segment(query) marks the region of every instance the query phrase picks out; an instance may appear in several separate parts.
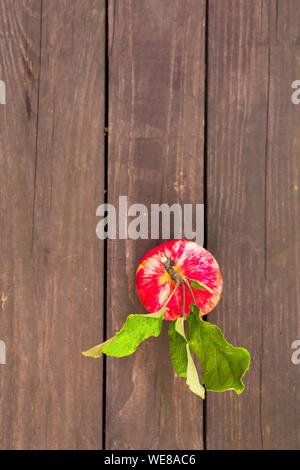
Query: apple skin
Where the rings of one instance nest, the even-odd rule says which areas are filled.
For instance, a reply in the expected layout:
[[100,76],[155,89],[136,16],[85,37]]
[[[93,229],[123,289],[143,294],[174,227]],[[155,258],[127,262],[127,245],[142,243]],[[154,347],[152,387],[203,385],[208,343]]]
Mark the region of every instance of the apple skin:
[[[194,242],[185,240],[173,240],[162,244],[149,251],[141,260],[138,266],[136,274],[136,286],[139,298],[146,309],[152,313],[159,311],[164,305],[176,286],[176,282],[170,277],[160,259],[165,256],[175,262],[174,268],[179,274],[191,279],[201,282],[208,286],[214,292],[212,293],[205,289],[192,289],[193,291],[196,303],[200,310],[200,316],[208,314],[217,304],[220,298],[223,284],[220,269],[217,262],[211,253]],[[165,313],[165,320],[176,320],[182,313],[183,296],[182,295],[182,286],[180,285],[168,304],[168,309]],[[185,286],[185,305],[184,318],[190,311],[188,307],[194,303],[187,286]]]

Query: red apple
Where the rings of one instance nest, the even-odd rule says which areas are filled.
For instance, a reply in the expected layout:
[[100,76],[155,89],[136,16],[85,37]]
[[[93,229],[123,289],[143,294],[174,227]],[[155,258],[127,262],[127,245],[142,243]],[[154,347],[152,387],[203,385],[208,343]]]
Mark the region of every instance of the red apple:
[[[222,278],[219,266],[212,254],[205,249],[194,242],[185,240],[174,240],[162,244],[148,252],[141,260],[138,266],[136,276],[136,285],[138,294],[142,303],[147,310],[152,313],[159,311],[164,307],[168,299],[174,290],[178,282],[180,282],[176,291],[167,305],[168,309],[165,313],[165,320],[175,320],[182,315],[184,302],[184,318],[189,312],[189,307],[195,301],[200,310],[201,316],[209,313],[218,304],[222,289]],[[207,288],[197,289],[191,288],[194,296],[194,300],[186,283],[192,284],[190,280],[195,280],[208,287]]]

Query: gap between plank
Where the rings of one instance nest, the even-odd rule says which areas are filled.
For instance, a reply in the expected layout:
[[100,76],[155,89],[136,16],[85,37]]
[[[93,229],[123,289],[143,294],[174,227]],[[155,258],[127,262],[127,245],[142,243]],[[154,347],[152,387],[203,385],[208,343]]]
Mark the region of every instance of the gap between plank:
[[[208,242],[208,191],[207,187],[208,183],[208,77],[208,70],[209,48],[208,46],[209,42],[209,0],[206,0],[205,11],[205,56],[204,61],[205,65],[204,93],[204,143],[203,154],[204,166],[203,170],[204,192],[204,247],[207,248]],[[207,450],[207,392],[206,390],[205,399],[203,402],[203,424],[202,428],[203,450]],[[207,315],[202,318],[206,321]]]
[[[109,132],[108,134],[109,118],[109,52],[108,48],[109,44],[109,0],[105,0],[105,61],[104,59],[105,67],[104,90],[104,130],[103,128],[104,136],[104,203],[108,204],[108,140]],[[108,243],[107,239],[104,239],[103,266],[103,341],[106,341],[107,337],[107,265]],[[106,355],[103,355],[103,384],[102,407],[102,449],[106,450],[106,396],[107,386],[106,382],[107,368],[107,360]]]

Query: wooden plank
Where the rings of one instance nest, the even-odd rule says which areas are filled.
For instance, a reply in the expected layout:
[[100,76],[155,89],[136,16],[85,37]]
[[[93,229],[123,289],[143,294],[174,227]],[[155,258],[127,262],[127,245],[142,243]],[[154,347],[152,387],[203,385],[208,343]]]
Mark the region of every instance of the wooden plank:
[[[219,325],[227,338],[232,344],[247,347],[252,357],[250,369],[245,378],[246,390],[239,397],[233,390],[222,394],[208,392],[206,417],[207,449],[260,449],[263,445],[261,387],[264,345],[262,336],[265,329],[265,299],[264,295],[265,277],[265,172],[268,94],[269,56],[269,21],[275,2],[252,0],[226,0],[222,2],[214,0],[209,2],[208,53],[207,192],[208,248],[216,257],[223,273],[224,287],[222,298],[215,312],[209,315],[209,321]],[[274,374],[274,367],[267,375]]]
[[[203,203],[203,147],[205,48],[205,1],[199,0],[177,1],[143,0],[137,1],[125,0],[121,2],[109,2],[109,58],[110,64],[108,201],[118,207],[119,195],[128,196],[128,204],[143,203],[149,211],[151,203]],[[132,357],[119,359],[107,358],[107,371],[106,448],[114,449],[201,449],[203,445],[202,436],[202,401],[188,391],[183,379],[176,378],[170,362],[166,324],[161,338],[146,340]],[[145,311],[138,300],[135,288],[135,273],[140,257],[163,240],[108,240],[108,337],[121,327],[129,313]]]
[[6,346],[6,365],[1,365],[0,382],[0,445],[1,449],[15,449],[34,446],[40,441],[39,431],[45,427],[45,413],[40,409],[35,411],[36,390],[38,386],[40,365],[37,357],[38,339],[35,326],[38,312],[34,312],[33,299],[34,285],[32,261],[32,235],[33,201],[36,143],[36,127],[38,104],[38,89],[40,42],[41,1],[23,2],[18,8],[15,2],[6,0],[0,4],[1,79],[6,83],[6,104],[0,107],[1,137],[0,162],[1,160],[0,183],[1,204],[0,216],[1,220],[0,257],[1,298],[8,298],[1,306],[0,327],[0,335]]
[[300,339],[300,223],[300,181],[299,158],[300,138],[299,134],[300,116],[300,106],[292,103],[291,98],[293,91],[291,84],[300,78],[300,52],[299,31],[300,13],[299,2],[292,0],[287,2],[279,0],[277,7],[277,20],[272,22],[272,39],[270,53],[270,78],[269,121],[266,188],[267,192],[266,233],[266,273],[267,285],[264,315],[263,356],[262,367],[261,401],[263,440],[263,448],[282,449],[300,449],[300,412],[299,408],[300,366],[292,363],[291,358],[293,351],[291,347],[293,341]]
[[103,200],[104,52],[105,41],[104,18],[104,0],[55,0],[51,2],[23,1],[21,6],[9,1],[1,2],[1,48],[2,66],[9,85],[9,94],[5,110],[1,115],[4,143],[1,149],[1,246],[1,270],[2,290],[10,294],[1,315],[1,334],[7,343],[7,366],[2,366],[0,379],[1,395],[1,448],[34,449],[77,449],[100,448],[102,436],[102,415],[101,392],[102,373],[101,362],[84,359],[79,352],[98,340],[102,322],[102,272],[103,248],[95,234],[96,219],[94,210]]

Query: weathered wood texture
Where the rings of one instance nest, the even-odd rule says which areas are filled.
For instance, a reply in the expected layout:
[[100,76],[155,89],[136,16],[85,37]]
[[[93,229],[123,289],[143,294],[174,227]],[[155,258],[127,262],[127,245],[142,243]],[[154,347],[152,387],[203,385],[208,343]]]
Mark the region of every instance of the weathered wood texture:
[[219,325],[227,339],[235,345],[242,345],[248,349],[252,357],[251,367],[245,378],[246,390],[238,397],[233,390],[222,394],[209,393],[207,399],[207,449],[261,448],[260,398],[264,289],[265,265],[265,167],[268,85],[268,37],[262,37],[266,32],[266,24],[260,24],[266,18],[261,16],[261,2],[249,0],[227,0],[223,2],[212,1],[209,8],[208,45],[208,141],[207,208],[208,232],[207,236],[208,248],[219,260],[224,280],[224,288],[220,303],[216,311],[209,315],[209,320]]
[[[205,42],[205,1],[200,0],[178,1],[143,0],[137,1],[127,0],[110,2],[109,59],[109,131],[108,200],[117,206],[119,195],[128,195],[128,204],[144,203],[150,211],[151,203],[203,203],[203,181]],[[183,379],[176,378],[169,359],[167,330],[165,326],[162,336],[144,343],[132,357],[120,359],[107,358],[107,371],[106,447],[110,449],[199,449],[203,448],[202,435],[202,402],[188,391]],[[136,270],[139,260],[147,251],[162,242],[158,240],[117,240],[108,242],[108,336],[121,327],[128,313],[144,311],[137,297],[134,283]]]
[[269,105],[269,120],[267,141],[266,184],[267,203],[266,208],[266,275],[267,285],[264,308],[263,354],[261,358],[262,370],[261,397],[261,418],[263,434],[263,447],[271,449],[300,449],[300,415],[299,402],[300,380],[300,367],[291,362],[291,343],[300,337],[300,152],[300,106],[292,103],[291,98],[292,91],[291,84],[300,77],[300,4],[295,0],[285,1],[279,0],[277,6],[277,15],[271,14]]
[[8,364],[1,367],[0,382],[0,448],[5,449],[61,449],[100,448],[102,439],[102,409],[101,396],[102,362],[86,361],[79,352],[96,341],[102,328],[103,247],[95,235],[95,212],[97,205],[103,201],[103,186],[104,66],[105,54],[104,1],[94,0],[11,1],[3,0],[0,7],[1,37],[1,78],[7,83],[7,104],[1,107],[1,234],[1,290],[8,299],[0,311],[1,337],[7,344]]
[[[291,363],[291,343],[300,337],[299,158],[300,107],[291,103],[292,82],[300,78],[300,1],[296,0],[92,0],[0,0],[0,79],[6,83],[7,103],[0,106],[0,337],[7,345],[7,365],[0,365],[0,449],[100,449],[104,424],[106,449],[300,449],[299,368]],[[221,302],[207,320],[219,325],[230,342],[247,347],[252,355],[251,367],[245,378],[246,391],[238,397],[234,392],[208,393],[205,404],[188,391],[184,380],[175,376],[169,359],[167,325],[159,338],[145,341],[133,356],[121,359],[107,358],[105,363],[81,357],[80,352],[120,329],[129,313],[145,312],[136,295],[134,280],[139,258],[163,240],[108,240],[107,251],[95,234],[97,206],[103,202],[106,182],[108,201],[117,207],[119,196],[128,196],[128,204],[141,203],[149,207],[155,203],[206,203],[208,248],[217,258],[225,280]],[[108,111],[108,148],[104,148],[104,122]],[[108,331],[104,331],[103,305],[106,309]],[[107,13],[109,29],[106,37],[105,17]],[[109,94],[105,98],[105,71]],[[102,395],[103,372],[106,395]],[[107,294],[102,290],[106,278]]]
[[291,342],[299,336],[299,157],[299,110],[291,102],[291,84],[299,75],[299,32],[300,8],[295,1],[244,1],[226,0],[225,2],[211,1],[209,10],[208,61],[209,65],[208,86],[208,207],[208,248],[215,254],[221,265],[225,286],[220,306],[210,318],[221,326],[226,336],[235,344],[241,344],[250,350],[252,357],[251,367],[245,379],[247,387],[242,396],[236,396],[234,392],[207,395],[207,449],[283,449],[300,447],[300,425],[297,397],[299,393],[299,372],[291,360]]

